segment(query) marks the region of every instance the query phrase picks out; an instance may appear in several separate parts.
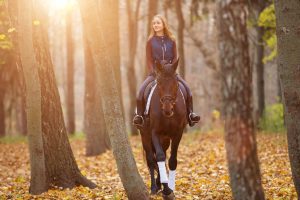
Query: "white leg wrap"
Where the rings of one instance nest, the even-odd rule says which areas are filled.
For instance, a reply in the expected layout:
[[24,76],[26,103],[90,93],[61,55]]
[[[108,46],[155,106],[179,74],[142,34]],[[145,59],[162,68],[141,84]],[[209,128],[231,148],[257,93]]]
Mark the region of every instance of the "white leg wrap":
[[169,179],[168,184],[169,188],[173,190],[174,192],[175,190],[175,180],[176,170],[170,170],[169,173]]
[[166,169],[166,168],[164,160],[163,162],[157,162],[158,164],[160,176],[160,179],[161,183],[168,183],[168,179]]

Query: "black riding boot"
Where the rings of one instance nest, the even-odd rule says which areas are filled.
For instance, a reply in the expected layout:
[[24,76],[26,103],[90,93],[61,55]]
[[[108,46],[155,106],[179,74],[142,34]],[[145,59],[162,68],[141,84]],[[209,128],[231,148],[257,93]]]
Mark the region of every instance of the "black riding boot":
[[192,127],[193,126],[200,121],[200,116],[193,112],[193,102],[192,97],[191,95],[187,97],[187,103],[188,119],[189,125]]
[[186,90],[187,94],[186,107],[187,105],[187,116],[188,122],[191,127],[193,126],[200,121],[200,116],[199,116],[193,112],[193,105],[192,94],[186,82],[178,75],[177,74],[178,81],[180,81],[182,83]]
[[141,100],[137,99],[137,108],[136,113],[133,119],[133,125],[135,125],[138,129],[143,128],[144,124],[143,109],[143,102]]

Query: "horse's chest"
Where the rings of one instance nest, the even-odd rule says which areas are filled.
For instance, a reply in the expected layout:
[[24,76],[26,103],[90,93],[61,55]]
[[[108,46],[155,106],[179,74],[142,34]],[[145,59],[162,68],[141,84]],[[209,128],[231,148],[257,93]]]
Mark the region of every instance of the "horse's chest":
[[159,127],[161,127],[160,130],[161,133],[165,135],[172,135],[172,133],[177,132],[182,129],[182,124],[175,120],[169,119],[162,119],[161,121],[160,119],[160,123]]

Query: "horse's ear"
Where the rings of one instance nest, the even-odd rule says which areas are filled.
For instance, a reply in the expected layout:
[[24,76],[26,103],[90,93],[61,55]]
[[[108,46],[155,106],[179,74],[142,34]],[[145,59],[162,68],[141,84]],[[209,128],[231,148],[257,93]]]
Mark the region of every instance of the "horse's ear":
[[173,66],[174,71],[176,71],[178,67],[179,59],[178,57],[177,60],[173,63],[172,67]]

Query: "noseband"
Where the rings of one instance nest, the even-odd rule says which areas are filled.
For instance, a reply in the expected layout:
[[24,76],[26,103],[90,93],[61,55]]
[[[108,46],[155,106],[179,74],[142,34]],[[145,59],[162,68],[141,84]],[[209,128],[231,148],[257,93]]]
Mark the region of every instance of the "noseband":
[[175,105],[176,103],[176,98],[178,98],[171,95],[166,95],[162,97],[161,96],[160,101],[163,105],[167,99],[168,100],[173,104]]

